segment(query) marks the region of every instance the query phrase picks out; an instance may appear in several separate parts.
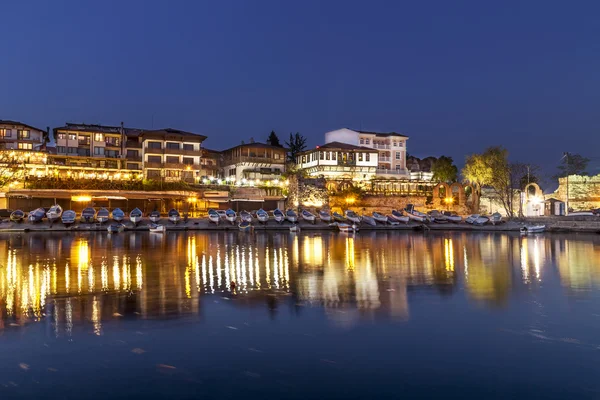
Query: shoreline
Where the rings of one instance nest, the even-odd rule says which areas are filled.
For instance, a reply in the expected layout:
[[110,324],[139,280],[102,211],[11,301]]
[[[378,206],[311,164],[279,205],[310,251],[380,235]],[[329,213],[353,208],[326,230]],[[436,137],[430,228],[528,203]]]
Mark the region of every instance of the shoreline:
[[[546,225],[546,232],[573,232],[600,233],[600,219],[583,221],[579,220],[556,220],[548,221],[536,218],[523,221],[507,221],[498,225],[490,225],[474,226],[464,222],[438,224],[434,223],[422,224],[411,222],[394,226],[380,224],[373,226],[366,224],[360,224],[360,231],[409,231],[413,230],[428,231],[492,232],[518,232],[522,226],[527,225],[542,224]],[[0,232],[12,232],[16,233],[37,232],[107,232],[107,228],[112,222],[107,222],[103,224],[95,223],[90,224],[78,222],[68,227],[64,226],[61,221],[50,224],[47,220],[35,223],[7,221],[0,223]],[[223,220],[218,226],[211,222],[206,218],[191,218],[186,222],[181,221],[177,224],[173,224],[165,218],[158,223],[165,225],[167,231],[239,231],[238,225]],[[257,221],[252,222],[255,231],[274,231],[288,232],[292,224],[287,221],[279,224],[272,220],[263,225]],[[303,221],[297,223],[301,231],[338,231],[326,223],[319,221],[314,224]],[[129,221],[123,222],[126,232],[149,232],[149,221],[145,220],[135,226]]]

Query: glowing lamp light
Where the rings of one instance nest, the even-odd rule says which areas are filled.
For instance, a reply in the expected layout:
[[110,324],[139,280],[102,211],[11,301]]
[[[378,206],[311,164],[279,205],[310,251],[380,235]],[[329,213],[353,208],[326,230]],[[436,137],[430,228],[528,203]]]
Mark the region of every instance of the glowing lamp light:
[[243,184],[246,184],[247,183],[247,179],[245,178],[243,178],[242,181]]
[[222,184],[222,180],[220,179],[218,179],[217,182],[217,184],[221,185]]
[[446,197],[444,200],[445,203],[448,204],[452,204],[454,201],[455,200],[451,197]]
[[77,195],[71,197],[71,200],[77,202],[90,202],[92,199],[92,197],[88,195]]
[[542,200],[537,196],[533,196],[531,200],[531,203],[534,205],[538,205],[542,203]]
[[212,176],[210,176],[207,178],[211,181],[214,181],[216,179]]
[[345,199],[347,204],[353,204],[355,202],[355,198],[353,197],[348,197]]
[[202,180],[203,184],[207,184],[208,183],[208,179],[205,178]]

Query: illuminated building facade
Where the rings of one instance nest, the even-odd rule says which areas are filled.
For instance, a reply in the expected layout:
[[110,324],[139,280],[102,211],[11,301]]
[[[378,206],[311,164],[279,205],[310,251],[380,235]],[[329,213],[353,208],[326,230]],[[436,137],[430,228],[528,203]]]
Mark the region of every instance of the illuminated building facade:
[[327,179],[336,179],[369,180],[374,177],[378,166],[378,151],[368,147],[358,146],[340,142],[331,142],[310,150],[300,153],[297,157],[297,165],[311,176],[318,177],[322,176]]
[[48,132],[20,122],[7,120],[0,120],[0,148],[8,150],[40,150],[44,145],[46,136]]
[[223,172],[224,178],[228,181],[242,182],[251,181],[260,182],[266,180],[275,181],[281,179],[281,174],[285,172],[286,149],[282,147],[268,145],[251,140],[250,143],[240,145],[227,149],[222,152]]

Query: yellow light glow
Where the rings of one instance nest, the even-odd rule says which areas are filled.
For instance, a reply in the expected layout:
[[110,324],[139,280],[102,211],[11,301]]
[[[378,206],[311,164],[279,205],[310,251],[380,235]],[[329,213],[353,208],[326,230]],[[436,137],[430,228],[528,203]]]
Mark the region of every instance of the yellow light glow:
[[355,198],[353,197],[347,197],[346,199],[346,203],[349,204],[353,204],[355,202]]
[[89,202],[92,200],[91,196],[87,195],[75,195],[77,196],[72,196],[71,200],[77,202]]
[[444,200],[445,203],[448,204],[452,204],[454,201],[455,200],[451,197],[446,197]]
[[197,202],[197,198],[195,197],[188,197],[187,201],[191,203],[193,203]]

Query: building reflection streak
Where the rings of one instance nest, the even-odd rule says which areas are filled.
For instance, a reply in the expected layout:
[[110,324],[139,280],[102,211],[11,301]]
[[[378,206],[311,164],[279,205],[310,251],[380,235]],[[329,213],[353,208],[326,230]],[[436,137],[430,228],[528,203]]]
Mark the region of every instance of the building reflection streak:
[[520,261],[522,274],[522,278],[524,283],[529,283],[529,271],[528,260],[529,256],[528,251],[528,245],[527,238],[523,237],[521,241],[520,256]]

